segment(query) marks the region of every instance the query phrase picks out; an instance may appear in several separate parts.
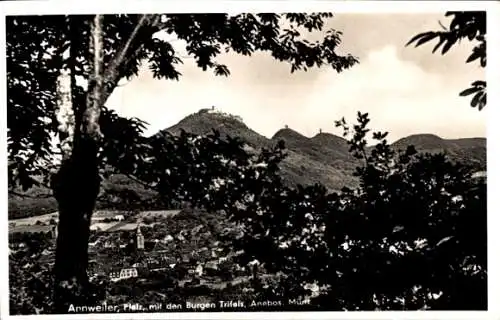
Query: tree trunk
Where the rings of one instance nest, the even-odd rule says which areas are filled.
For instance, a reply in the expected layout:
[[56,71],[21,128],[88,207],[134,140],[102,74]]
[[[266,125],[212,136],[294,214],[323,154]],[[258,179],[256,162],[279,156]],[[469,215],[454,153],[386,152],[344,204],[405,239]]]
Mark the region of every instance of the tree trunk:
[[[53,193],[58,203],[59,213],[58,235],[56,247],[54,274],[55,278],[54,289],[54,313],[67,314],[71,305],[78,306],[94,304],[87,274],[88,258],[88,244],[91,219],[100,187],[98,152],[99,141],[102,137],[99,125],[100,112],[103,105],[120,79],[119,69],[128,63],[128,56],[134,56],[129,52],[141,48],[136,36],[139,30],[149,20],[147,15],[141,16],[135,28],[121,50],[109,65],[108,70],[104,70],[103,15],[95,15],[90,22],[89,46],[90,70],[85,105],[80,107],[74,99],[75,80],[74,65],[70,63],[70,70],[62,72],[58,92],[58,106],[57,111],[63,159],[61,168],[52,181]],[[70,20],[69,34],[75,35],[77,21],[73,16]],[[75,59],[76,51],[71,44],[71,57]],[[158,16],[151,20],[153,25],[160,21]],[[77,38],[71,37],[71,43],[74,44]],[[72,81],[63,81],[69,77]]]
[[[60,127],[67,130],[60,130],[60,137],[66,140],[72,136],[71,150],[62,148],[64,156],[61,168],[52,180],[52,187],[54,195],[58,203],[59,213],[58,235],[56,247],[54,274],[54,306],[53,311],[58,314],[67,314],[71,305],[78,306],[93,304],[87,272],[88,260],[88,244],[91,219],[100,187],[98,154],[100,134],[99,121],[102,98],[103,85],[102,76],[103,61],[102,16],[98,15],[92,17],[89,48],[93,58],[87,92],[86,106],[77,106],[77,102],[72,99],[75,95],[75,83],[74,64],[70,62],[70,89],[67,82],[62,81],[58,91],[60,108],[57,109],[62,113],[65,109],[73,117],[59,117]],[[71,58],[75,58],[76,53],[74,49],[75,33],[75,20],[69,20],[70,26],[69,30],[71,45]]]
[[55,257],[54,312],[59,314],[66,314],[71,304],[75,306],[91,304],[87,272],[88,258],[88,242],[90,230],[90,223],[100,185],[97,160],[97,146],[94,139],[78,139],[75,143],[71,157],[64,162],[60,170],[53,179],[53,191],[59,207],[59,215],[58,234]]

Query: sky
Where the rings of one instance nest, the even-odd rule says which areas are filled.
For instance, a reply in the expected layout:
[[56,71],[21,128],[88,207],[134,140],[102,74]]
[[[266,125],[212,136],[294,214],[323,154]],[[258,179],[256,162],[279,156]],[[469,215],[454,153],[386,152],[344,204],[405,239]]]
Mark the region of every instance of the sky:
[[[484,70],[477,63],[465,64],[473,44],[464,41],[451,49],[446,55],[432,54],[432,43],[417,48],[405,46],[409,39],[421,32],[440,29],[438,20],[447,26],[447,20],[442,13],[430,14],[342,14],[334,15],[327,24],[327,28],[334,28],[343,32],[342,42],[338,50],[342,53],[350,53],[359,58],[360,63],[340,74],[328,67],[290,74],[290,65],[275,60],[266,53],[257,53],[250,57],[239,56],[234,54],[221,56],[219,61],[227,64],[231,72],[229,77],[219,77],[196,67],[192,59],[185,59],[179,70],[183,74],[179,81],[153,79],[147,67],[142,68],[138,77],[116,89],[107,102],[107,106],[114,109],[123,116],[139,118],[149,123],[148,135],[176,124],[186,116],[203,108],[214,106],[219,110],[241,116],[248,127],[268,137],[286,125],[308,137],[314,136],[320,130],[340,135],[340,129],[334,127],[335,120],[345,117],[347,121],[354,121],[357,111],[368,112],[372,120],[369,126],[374,130],[389,131],[389,142],[412,134],[431,133],[446,138],[485,137],[488,108],[480,112],[469,105],[471,98],[458,96],[459,92],[467,88],[471,82],[485,78]],[[183,41],[174,41],[174,45],[182,56],[183,50]]]

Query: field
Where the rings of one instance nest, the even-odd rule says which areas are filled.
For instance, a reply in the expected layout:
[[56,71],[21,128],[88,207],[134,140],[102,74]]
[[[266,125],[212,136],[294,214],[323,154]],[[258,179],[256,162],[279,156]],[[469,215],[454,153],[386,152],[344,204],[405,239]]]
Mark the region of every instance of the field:
[[35,225],[38,221],[45,224],[49,224],[49,223],[51,219],[55,219],[57,221],[58,214],[57,212],[53,212],[53,213],[46,214],[29,217],[25,218],[15,219],[10,219],[9,222],[9,226],[15,227],[19,226],[23,226]]
[[[91,230],[97,230],[114,232],[115,231],[134,230],[137,226],[137,221],[146,218],[155,218],[162,219],[174,216],[178,214],[181,210],[170,210],[144,211],[140,212],[132,218],[134,222],[118,221],[109,221],[106,219],[113,219],[118,216],[124,214],[124,211],[114,210],[98,210],[93,214],[92,219]],[[24,218],[9,220],[9,233],[16,232],[40,232],[36,230],[48,230],[47,228],[52,218],[56,223],[58,220],[58,215],[57,211],[52,213],[46,214]]]

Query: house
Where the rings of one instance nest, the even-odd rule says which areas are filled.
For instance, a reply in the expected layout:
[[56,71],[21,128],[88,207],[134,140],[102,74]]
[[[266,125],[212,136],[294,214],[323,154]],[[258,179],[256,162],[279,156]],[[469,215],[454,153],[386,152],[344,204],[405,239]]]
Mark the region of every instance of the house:
[[123,268],[120,270],[115,270],[111,272],[110,271],[109,277],[110,277],[112,281],[119,281],[125,279],[138,277],[138,272],[137,268],[133,267],[129,267],[131,268]]
[[188,274],[200,276],[202,276],[203,272],[203,267],[202,265],[198,265],[198,266],[195,267],[197,268],[191,269],[188,270]]
[[113,219],[120,221],[123,221],[124,220],[124,216],[120,214],[121,215],[115,215]]
[[175,257],[174,257],[171,255],[165,255],[165,254],[160,256],[160,261],[162,265],[167,264],[175,263],[176,261]]
[[120,272],[120,278],[125,278],[136,277],[138,276],[138,272],[137,268],[123,268]]
[[104,244],[104,248],[114,248],[115,246],[115,244],[110,241],[107,240]]

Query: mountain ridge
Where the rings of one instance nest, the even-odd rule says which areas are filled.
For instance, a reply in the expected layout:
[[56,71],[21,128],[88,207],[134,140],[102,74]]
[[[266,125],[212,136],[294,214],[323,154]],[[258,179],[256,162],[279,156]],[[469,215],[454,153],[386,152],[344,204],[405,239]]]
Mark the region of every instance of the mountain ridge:
[[[288,126],[279,129],[269,138],[247,126],[241,117],[227,113],[211,109],[202,109],[199,111],[189,115],[179,121],[178,123],[160,131],[161,132],[169,132],[173,134],[178,134],[181,129],[196,134],[205,134],[209,133],[214,129],[218,130],[230,128],[232,132],[236,133],[237,129],[246,130],[250,130],[258,139],[275,141],[283,137],[290,139],[291,138],[303,140],[310,140],[320,142],[324,139],[328,138],[343,142],[348,140],[331,132],[320,132],[311,137],[309,137]],[[408,140],[418,144],[418,140],[429,141],[433,140],[447,142],[462,143],[466,141],[474,141],[477,143],[486,143],[486,137],[478,137],[444,138],[432,133],[414,133],[407,136],[397,139],[389,145],[397,145]],[[222,121],[215,126],[212,122]]]
[[[289,127],[278,129],[272,137],[268,138],[249,128],[240,117],[214,110],[203,109],[199,112],[189,115],[175,125],[161,131],[166,131],[176,135],[181,130],[200,135],[209,133],[214,129],[219,130],[222,136],[237,136],[255,148],[270,147],[276,144],[280,140],[284,140],[288,155],[281,165],[284,180],[291,185],[320,183],[326,186],[330,191],[339,191],[343,186],[354,187],[358,184],[352,173],[359,161],[352,156],[349,151],[349,146],[346,139],[329,132],[320,132],[312,137],[308,137]],[[483,170],[486,166],[486,138],[477,137],[469,138],[445,139],[431,133],[413,134],[399,139],[390,145],[396,149],[404,149],[412,144],[420,153],[429,153],[444,152],[453,160],[458,160],[472,164]]]
[[[280,140],[284,140],[288,155],[280,165],[283,180],[288,185],[293,187],[298,184],[307,185],[321,182],[329,191],[338,191],[344,186],[352,188],[358,186],[358,181],[352,174],[360,162],[349,153],[349,146],[344,138],[328,132],[321,132],[309,138],[294,130],[286,127],[278,130],[271,138],[267,138],[248,127],[240,117],[207,109],[203,109],[198,112],[187,116],[176,124],[158,132],[157,134],[168,132],[172,134],[179,134],[181,130],[199,135],[211,133],[213,129],[217,130],[224,136],[239,137],[254,150],[273,147]],[[414,145],[418,152],[444,152],[453,160],[457,160],[474,165],[478,171],[486,171],[486,138],[479,137],[452,139],[444,139],[434,134],[413,134],[397,140],[390,145],[396,149],[405,149],[410,145]],[[148,202],[155,200],[155,193],[122,175],[114,175],[103,182],[103,189],[110,193],[112,201],[121,207],[126,206],[129,201],[130,195]],[[57,204],[53,198],[35,199],[13,197],[9,195],[9,218],[27,216],[57,211]],[[107,203],[98,203],[98,208],[106,208]],[[51,190],[41,190],[49,194]]]

